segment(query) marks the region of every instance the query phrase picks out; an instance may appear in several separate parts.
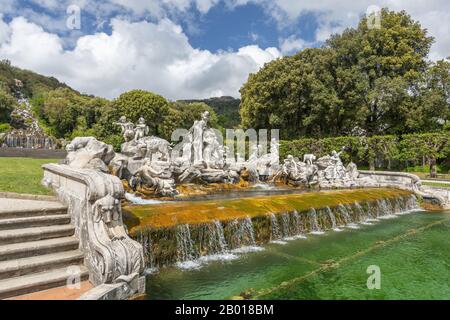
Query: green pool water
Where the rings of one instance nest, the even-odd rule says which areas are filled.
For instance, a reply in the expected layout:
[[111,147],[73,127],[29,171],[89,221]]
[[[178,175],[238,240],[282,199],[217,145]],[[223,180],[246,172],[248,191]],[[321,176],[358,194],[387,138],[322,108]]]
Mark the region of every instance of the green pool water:
[[[341,232],[331,231],[321,235],[307,235],[307,239],[292,240],[284,244],[266,244],[263,251],[241,254],[235,260],[207,262],[200,269],[182,270],[176,267],[164,268],[156,273],[147,276],[147,299],[226,299],[250,291],[253,298],[258,299],[450,299],[450,213],[441,213],[418,212],[376,222],[372,225],[360,225],[358,229],[345,229]],[[367,289],[367,268],[372,265],[379,266],[381,273],[381,289]]]

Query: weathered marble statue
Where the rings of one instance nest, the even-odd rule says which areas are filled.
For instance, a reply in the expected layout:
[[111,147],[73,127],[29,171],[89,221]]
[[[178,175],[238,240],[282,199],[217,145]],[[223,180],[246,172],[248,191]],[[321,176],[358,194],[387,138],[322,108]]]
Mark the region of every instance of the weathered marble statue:
[[151,188],[155,188],[155,193],[162,196],[168,197],[172,197],[178,194],[178,192],[175,187],[175,181],[171,178],[172,172],[167,173],[163,168],[157,166],[156,164],[152,163],[150,159],[146,159],[144,163],[141,168],[137,172],[137,177],[139,182]]
[[208,127],[208,123],[210,119],[210,115],[208,111],[205,111],[202,115],[201,120],[195,121],[189,132],[192,136],[193,155],[194,161],[194,166],[202,166],[204,161],[203,157],[204,137],[204,132]]
[[282,166],[274,176],[271,181],[282,181],[288,184],[296,186],[302,185],[309,186],[316,184],[318,181],[318,170],[317,165],[298,161],[292,155],[288,155],[284,162]]
[[149,127],[146,125],[145,120],[143,117],[140,117],[136,126],[135,131],[135,135],[134,139],[138,141],[139,140],[145,137],[146,133],[147,135],[149,131]]
[[131,122],[127,121],[126,117],[124,116],[123,116],[118,120],[120,121],[113,123],[116,125],[120,126],[121,128],[121,132],[123,136],[125,141],[128,142],[132,140],[135,136],[134,124]]
[[64,162],[72,167],[82,169],[82,168],[93,169],[105,172],[109,172],[107,166],[115,156],[114,150],[111,146],[99,141],[93,137],[77,137],[69,144],[66,147],[68,154]]

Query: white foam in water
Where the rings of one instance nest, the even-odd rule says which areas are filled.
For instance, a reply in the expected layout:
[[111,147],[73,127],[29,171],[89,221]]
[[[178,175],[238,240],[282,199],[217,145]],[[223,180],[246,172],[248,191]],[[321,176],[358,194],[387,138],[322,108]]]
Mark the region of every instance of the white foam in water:
[[307,237],[303,235],[294,235],[296,236],[292,236],[283,238],[283,240],[290,241],[301,239],[307,239]]
[[238,256],[234,254],[228,253],[221,253],[219,254],[214,254],[200,257],[198,260],[201,262],[220,261],[230,261],[238,259]]
[[387,214],[389,215],[379,216],[379,219],[381,219],[385,220],[398,218],[398,215],[392,214]]
[[151,199],[150,200],[146,199],[143,199],[133,194],[129,193],[125,193],[125,199],[133,203],[134,204],[144,205],[149,204],[157,204],[169,202],[170,201],[163,201]]
[[192,260],[189,261],[177,262],[176,265],[178,268],[185,270],[199,269],[201,266],[201,265],[200,261]]
[[317,235],[322,235],[326,232],[320,231],[313,231],[311,232],[310,233],[310,234]]
[[369,222],[367,220],[360,223],[363,225],[373,225],[373,223]]
[[256,189],[271,190],[275,188],[275,186],[267,184],[263,184],[259,183],[261,184],[256,184],[252,186],[252,187]]
[[341,229],[336,227],[336,228],[331,229],[336,232],[340,232],[344,230]]
[[397,215],[404,215],[411,214],[417,212],[421,212],[424,210],[420,208],[415,208],[417,209],[413,209],[397,213]]
[[147,268],[144,270],[144,274],[147,275],[153,274],[158,272],[159,270],[160,269],[153,267],[149,267],[151,268]]
[[272,241],[269,242],[273,244],[286,245],[287,243],[287,241],[279,240],[274,240]]
[[265,249],[265,248],[257,246],[245,246],[231,250],[232,253],[242,254],[246,253],[257,252],[264,251]]
[[350,223],[346,225],[347,228],[354,229],[359,229],[360,227],[354,223]]

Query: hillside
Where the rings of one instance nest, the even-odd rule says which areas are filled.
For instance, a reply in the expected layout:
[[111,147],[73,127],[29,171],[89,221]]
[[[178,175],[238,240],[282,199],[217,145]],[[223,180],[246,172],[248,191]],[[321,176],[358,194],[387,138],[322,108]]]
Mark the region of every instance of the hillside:
[[232,97],[224,96],[222,97],[218,97],[206,99],[190,100],[181,100],[182,102],[191,103],[197,102],[201,102],[205,103],[214,109],[218,116],[220,125],[225,128],[233,128],[238,127],[241,121],[239,111],[240,99],[236,99]]
[[20,80],[22,83],[21,93],[27,98],[32,98],[37,95],[59,88],[68,88],[75,91],[65,84],[52,77],[47,77],[28,70],[21,69],[17,67],[12,66],[8,60],[2,60],[0,63],[0,89],[9,94],[14,95],[17,89],[16,83],[16,79]]

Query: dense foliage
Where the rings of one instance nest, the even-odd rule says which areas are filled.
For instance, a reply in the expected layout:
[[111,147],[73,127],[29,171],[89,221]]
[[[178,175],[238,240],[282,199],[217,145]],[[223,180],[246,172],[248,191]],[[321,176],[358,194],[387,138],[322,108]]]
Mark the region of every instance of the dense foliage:
[[66,84],[62,83],[53,77],[48,77],[35,73],[31,71],[22,69],[12,66],[9,60],[2,60],[0,63],[0,88],[12,95],[17,90],[15,80],[18,79],[22,82],[23,86],[21,90],[25,97],[31,97],[39,95],[58,88],[69,88]]
[[411,134],[400,136],[388,135],[390,136],[373,136],[368,138],[354,137],[340,137],[316,139],[317,138],[306,138],[290,141],[281,141],[280,146],[281,159],[283,159],[289,154],[293,155],[301,160],[304,154],[313,153],[320,157],[331,153],[332,150],[339,150],[343,147],[347,148],[341,157],[346,163],[351,161],[363,166],[367,166],[374,171],[375,168],[394,169],[402,169],[412,166],[419,165],[431,167],[432,174],[436,174],[436,163],[440,161],[444,170],[448,170],[447,164],[444,160],[450,158],[450,131],[444,131],[439,133]]
[[404,12],[395,13],[383,8],[380,29],[368,29],[366,18],[362,19],[356,29],[347,29],[342,34],[334,35],[320,48],[306,49],[293,56],[282,58],[267,64],[258,73],[250,75],[248,81],[241,89],[241,114],[243,126],[257,128],[282,128],[282,138],[289,139],[296,137],[320,137],[359,134],[363,133],[367,136],[435,131],[441,129],[450,116],[450,62],[446,60],[431,63],[426,60],[433,40],[421,26]]
[[218,116],[218,121],[221,127],[228,129],[236,128],[240,126],[241,120],[239,110],[240,103],[240,99],[236,99],[232,97],[225,96],[221,97],[218,97],[200,100],[184,100],[180,102],[191,103],[198,102],[207,104],[213,109]]

